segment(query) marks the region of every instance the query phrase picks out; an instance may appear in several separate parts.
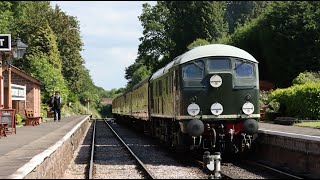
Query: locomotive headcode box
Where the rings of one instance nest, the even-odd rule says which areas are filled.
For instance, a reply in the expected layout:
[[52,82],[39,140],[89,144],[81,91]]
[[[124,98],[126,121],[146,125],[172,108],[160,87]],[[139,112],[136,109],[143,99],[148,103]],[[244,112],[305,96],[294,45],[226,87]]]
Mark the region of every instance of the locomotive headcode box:
[[0,51],[11,51],[11,34],[0,34]]

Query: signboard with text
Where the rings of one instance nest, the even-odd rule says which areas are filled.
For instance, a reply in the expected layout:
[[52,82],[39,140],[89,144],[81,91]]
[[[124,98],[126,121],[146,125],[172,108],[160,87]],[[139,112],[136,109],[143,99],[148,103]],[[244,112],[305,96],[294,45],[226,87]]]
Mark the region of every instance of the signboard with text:
[[11,34],[0,34],[0,51],[11,51]]
[[26,87],[24,86],[13,84],[11,84],[11,94],[12,100],[26,100]]
[[15,113],[15,109],[0,109],[0,123],[6,123],[7,125],[8,130],[12,133],[16,133],[16,126]]

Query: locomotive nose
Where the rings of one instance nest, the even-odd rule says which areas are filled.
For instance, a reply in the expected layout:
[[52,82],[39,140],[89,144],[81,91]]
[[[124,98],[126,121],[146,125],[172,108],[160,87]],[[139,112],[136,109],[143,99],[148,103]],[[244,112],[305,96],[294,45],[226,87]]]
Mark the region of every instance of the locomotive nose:
[[197,119],[192,119],[194,120],[189,121],[187,125],[187,130],[189,135],[192,136],[200,136],[204,131],[204,126],[203,122]]

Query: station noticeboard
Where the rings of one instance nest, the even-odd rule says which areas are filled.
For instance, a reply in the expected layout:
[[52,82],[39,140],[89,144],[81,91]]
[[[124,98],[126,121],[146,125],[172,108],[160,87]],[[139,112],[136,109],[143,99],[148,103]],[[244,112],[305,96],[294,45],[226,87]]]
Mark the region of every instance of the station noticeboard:
[[14,132],[16,135],[16,126],[15,113],[15,109],[0,109],[0,123],[6,123],[7,125],[8,130],[12,133]]
[[11,51],[11,34],[0,34],[0,51]]
[[13,84],[11,84],[11,99],[14,100],[26,100],[26,87],[24,86]]

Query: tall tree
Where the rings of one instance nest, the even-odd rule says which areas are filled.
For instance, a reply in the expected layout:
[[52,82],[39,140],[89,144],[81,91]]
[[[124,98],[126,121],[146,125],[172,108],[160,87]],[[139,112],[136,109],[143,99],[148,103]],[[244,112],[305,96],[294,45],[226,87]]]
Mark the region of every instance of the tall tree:
[[13,12],[11,11],[12,3],[7,1],[1,1],[0,4],[0,33],[5,34],[10,32],[11,23],[13,19]]
[[140,65],[138,69],[134,72],[132,77],[132,81],[131,81],[127,84],[127,88],[130,88],[137,84],[141,81],[145,79],[146,78],[151,75],[151,71],[144,65]]
[[226,6],[226,2],[210,1],[167,1],[166,6],[169,10],[170,14],[169,19],[171,26],[169,35],[175,44],[174,50],[171,52],[170,57],[171,61],[175,57],[183,53],[187,50],[187,46],[195,40],[199,38],[209,41],[213,41],[219,38],[224,37],[227,33],[227,24],[224,20],[224,15]]
[[[14,16],[14,20],[11,26],[11,33],[14,38],[18,36],[20,37],[22,41],[28,45],[27,53],[32,48],[32,44],[34,44],[34,34],[39,32],[41,28],[47,27],[48,21],[47,17],[49,16],[50,4],[48,1],[42,1],[38,2],[34,1],[18,1],[16,2],[12,2],[13,4],[12,8]],[[14,62],[18,67],[28,72],[31,68],[30,61],[26,61],[26,58],[18,61]],[[38,41],[39,45],[43,42]]]
[[267,1],[227,1],[226,12],[226,16],[225,16],[228,23],[229,29],[229,33],[232,34],[235,30],[237,27],[241,26],[246,22],[250,21],[250,20],[255,18],[264,11],[269,2]]
[[285,87],[290,86],[292,81],[299,73],[307,70],[312,71],[320,71],[320,54],[317,50],[320,46],[320,22],[317,20],[320,19],[320,3],[317,1],[299,1],[295,2],[289,1],[275,1],[268,6],[267,11],[238,29],[231,35],[228,38],[222,39],[218,42],[234,45],[247,51],[253,55],[259,62],[260,79],[269,80],[275,82],[278,87]]
[[83,44],[81,40],[79,23],[75,16],[70,16],[61,11],[60,6],[56,5],[55,9],[51,11],[49,18],[50,25],[55,33],[57,37],[58,48],[61,54],[62,62],[62,71],[63,75],[68,82],[68,86],[71,90],[71,91],[75,93],[79,93],[82,81],[81,80],[83,74],[81,70],[83,66],[84,62],[81,56],[80,52],[82,49]]
[[140,38],[141,43],[138,50],[138,57],[135,63],[127,68],[125,77],[129,80],[128,84],[132,84],[133,73],[141,66],[138,64],[144,64],[149,71],[154,72],[161,68],[176,57],[188,50],[187,46],[198,38],[211,42],[227,34],[227,24],[224,20],[224,11],[226,7],[226,2],[221,2],[203,1],[199,2],[193,1],[158,1],[155,6],[151,6],[147,3],[143,4],[143,11],[139,19],[144,29],[143,32],[143,37]]
[[[45,101],[51,96],[54,90],[59,90],[63,98],[67,101],[69,93],[66,83],[61,73],[61,59],[60,54],[57,47],[56,38],[52,30],[48,24],[43,27],[38,27],[33,34],[30,34],[29,41],[33,43],[29,43],[29,49],[24,62],[29,62],[30,67],[27,69],[25,69],[27,72],[44,83],[44,86],[42,86],[43,96]],[[57,83],[53,84],[53,82],[54,81]]]

